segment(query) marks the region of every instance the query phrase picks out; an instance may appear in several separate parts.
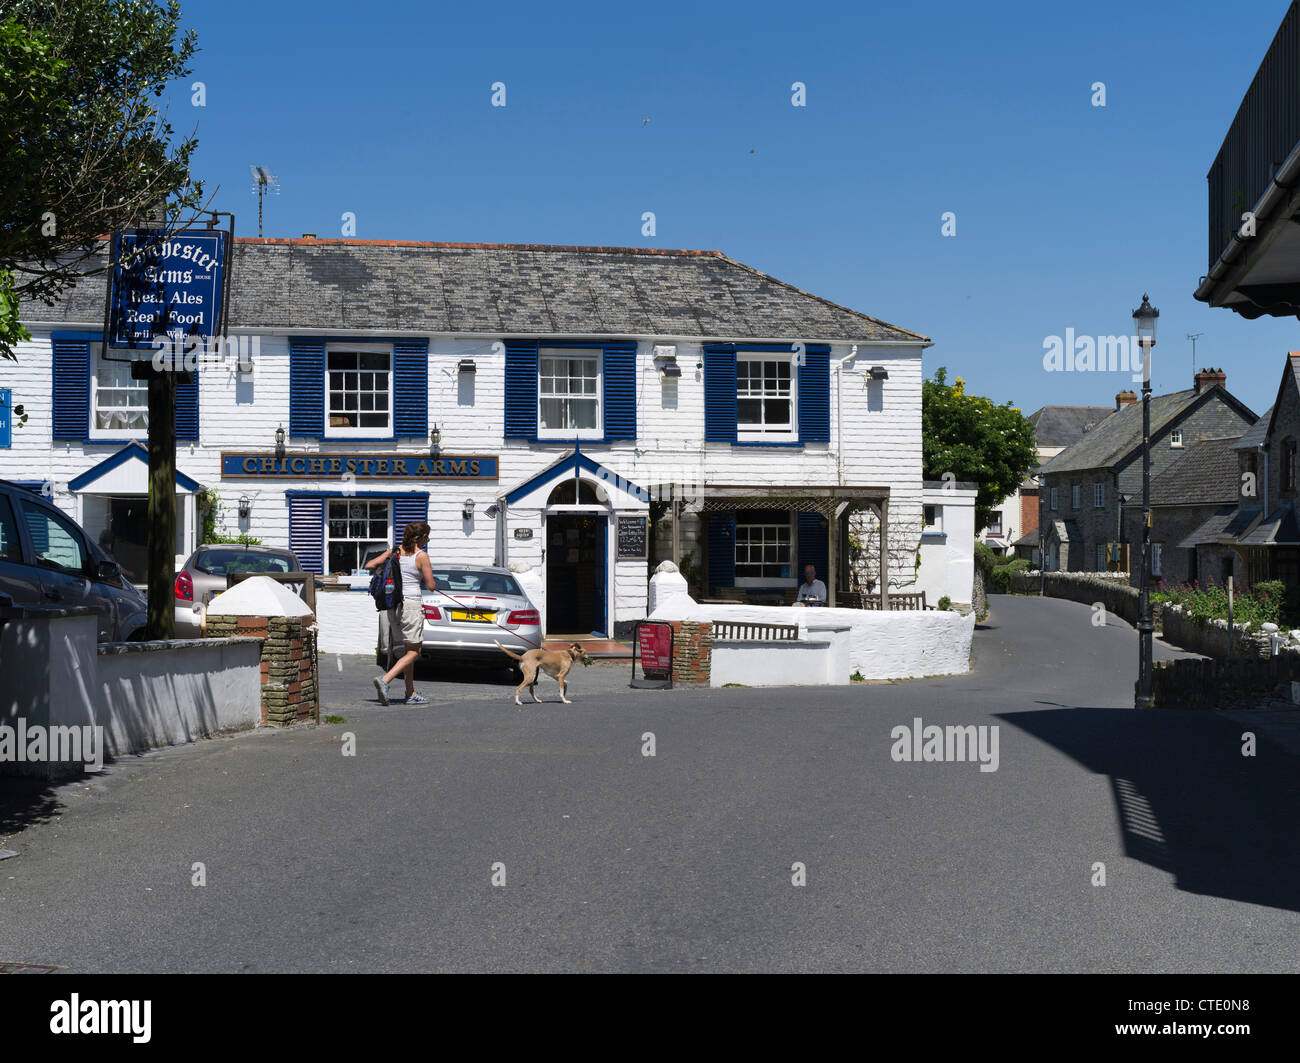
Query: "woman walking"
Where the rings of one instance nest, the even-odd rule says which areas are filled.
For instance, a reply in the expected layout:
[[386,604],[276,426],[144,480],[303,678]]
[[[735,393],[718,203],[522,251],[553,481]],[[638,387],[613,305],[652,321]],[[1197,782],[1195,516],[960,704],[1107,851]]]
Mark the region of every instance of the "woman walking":
[[388,684],[401,673],[405,680],[406,704],[428,704],[430,699],[414,692],[414,666],[422,650],[424,617],[421,595],[422,586],[430,590],[437,589],[426,549],[431,528],[427,523],[413,522],[406,525],[400,548],[387,550],[367,563],[365,567],[370,570],[385,563],[396,553],[402,578],[403,598],[397,606],[388,610],[391,640],[399,631],[405,652],[388,673],[373,680],[381,705],[389,705]]

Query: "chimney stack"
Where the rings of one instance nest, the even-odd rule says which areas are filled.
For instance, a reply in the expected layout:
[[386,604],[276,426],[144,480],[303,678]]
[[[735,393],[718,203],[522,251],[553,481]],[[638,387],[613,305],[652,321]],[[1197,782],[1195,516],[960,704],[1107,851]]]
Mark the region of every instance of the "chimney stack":
[[1135,404],[1137,401],[1137,395],[1131,391],[1127,390],[1116,394],[1115,399],[1115,408],[1117,411],[1126,406]]
[[1216,369],[1210,368],[1203,368],[1194,376],[1194,390],[1199,394],[1207,388],[1216,385],[1226,388],[1226,375],[1221,368]]

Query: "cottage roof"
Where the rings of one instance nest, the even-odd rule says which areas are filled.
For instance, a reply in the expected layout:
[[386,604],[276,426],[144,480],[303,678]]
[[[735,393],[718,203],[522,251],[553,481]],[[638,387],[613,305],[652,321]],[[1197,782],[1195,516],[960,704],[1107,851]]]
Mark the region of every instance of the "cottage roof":
[[1068,447],[1107,418],[1113,411],[1110,406],[1044,406],[1027,417],[1035,427],[1035,439],[1038,447]]
[[[1111,468],[1142,444],[1142,406],[1141,402],[1124,406],[1044,465],[1042,471],[1045,475],[1084,470]],[[1219,385],[1211,385],[1199,392],[1191,389],[1150,397],[1150,428],[1153,439],[1193,409],[1198,403],[1209,401],[1216,391],[1230,404],[1254,421],[1257,416]]]
[[[237,238],[234,246],[229,311],[229,326],[509,335],[599,335],[842,341],[931,342],[926,337],[824,299],[714,251],[531,245],[433,243],[406,241]],[[105,276],[100,273],[79,283],[54,307],[30,315],[41,320],[91,323],[103,319]]]
[[1286,503],[1268,515],[1248,534],[1237,540],[1240,546],[1263,546],[1300,544],[1300,524],[1292,504]]
[[1238,499],[1240,486],[1238,457],[1235,448],[1239,437],[1204,440],[1194,444],[1151,481],[1150,502],[1156,506],[1201,505],[1234,502]]
[[1270,424],[1274,407],[1270,406],[1238,440],[1235,445],[1234,449],[1239,450],[1253,449],[1267,442],[1268,429]]

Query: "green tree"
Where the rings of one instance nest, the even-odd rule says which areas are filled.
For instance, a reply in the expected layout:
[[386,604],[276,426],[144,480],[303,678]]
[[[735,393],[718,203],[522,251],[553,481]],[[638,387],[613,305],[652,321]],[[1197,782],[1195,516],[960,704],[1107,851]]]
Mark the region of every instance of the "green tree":
[[179,0],[0,0],[0,279],[0,357],[13,358],[13,344],[24,337],[15,302],[35,299],[51,304],[84,274],[104,271],[102,235],[148,221],[178,218],[202,204],[202,185],[189,179],[189,160],[198,142],[192,135],[173,145],[173,131],[157,102],[168,82],[187,76],[197,46],[194,31],[181,32]]
[[939,367],[932,380],[923,381],[922,410],[923,471],[925,480],[971,482],[978,486],[975,510],[976,531],[987,526],[993,509],[1009,496],[1037,463],[1033,425],[1009,402],[997,406],[985,397],[966,394],[964,381],[959,376],[952,385],[947,382],[945,367]]

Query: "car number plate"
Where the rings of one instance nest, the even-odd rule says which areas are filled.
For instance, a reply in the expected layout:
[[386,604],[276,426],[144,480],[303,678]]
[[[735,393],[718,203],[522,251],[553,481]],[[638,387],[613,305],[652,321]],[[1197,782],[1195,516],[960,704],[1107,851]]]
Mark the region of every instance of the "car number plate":
[[494,615],[490,612],[474,610],[451,610],[450,613],[452,621],[474,622],[481,623],[491,623]]

